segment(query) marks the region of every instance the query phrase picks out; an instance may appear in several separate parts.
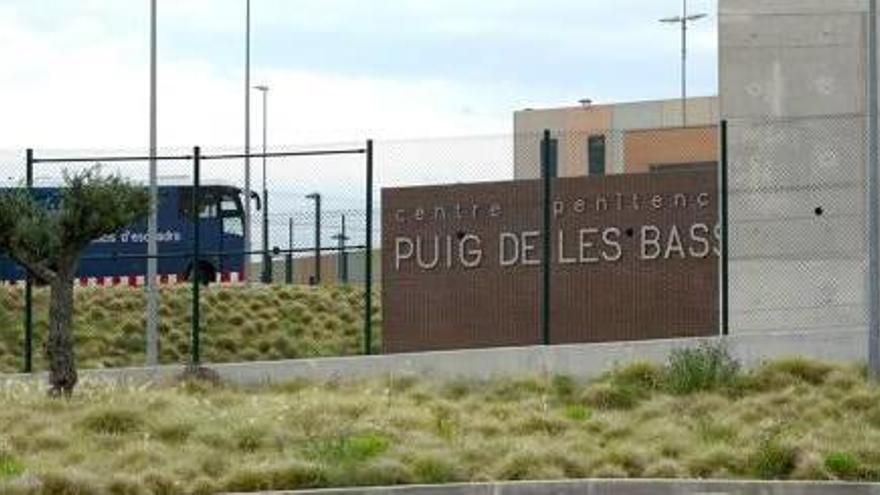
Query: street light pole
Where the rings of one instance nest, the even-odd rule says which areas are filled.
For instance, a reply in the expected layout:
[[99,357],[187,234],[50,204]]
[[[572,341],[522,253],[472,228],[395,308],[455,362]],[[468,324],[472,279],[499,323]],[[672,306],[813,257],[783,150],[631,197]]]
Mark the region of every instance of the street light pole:
[[695,22],[708,16],[703,14],[688,15],[687,0],[682,0],[683,4],[682,15],[674,17],[660,19],[660,22],[671,24],[680,24],[681,28],[681,99],[682,121],[682,127],[687,127],[687,27],[689,22]]
[[151,0],[150,13],[150,122],[149,155],[149,191],[150,201],[148,222],[147,269],[146,277],[147,281],[147,314],[146,337],[146,366],[156,366],[158,362],[158,289],[157,285],[158,265],[158,245],[157,241],[158,231],[158,188],[157,155],[157,0]]
[[321,194],[316,192],[305,197],[315,201],[315,232],[314,261],[314,285],[321,285],[321,255],[322,251],[321,244]]
[[262,93],[263,130],[262,159],[262,172],[263,206],[262,225],[263,243],[262,282],[267,284],[271,282],[271,259],[269,255],[269,206],[267,182],[267,97],[269,89],[268,85],[258,85],[253,88]]
[[337,266],[337,278],[339,283],[346,286],[349,282],[348,263],[348,257],[346,249],[347,242],[349,239],[346,232],[346,217],[343,213],[341,216],[341,228],[340,233],[333,237],[338,241]]
[[245,133],[245,168],[244,172],[245,178],[245,199],[244,240],[245,261],[242,268],[242,273],[245,284],[249,283],[251,240],[252,210],[251,206],[250,141],[250,93],[251,89],[250,78],[250,33],[251,29],[250,16],[250,0],[246,0],[246,29],[245,52],[245,113],[244,117]]
[[293,278],[294,274],[293,269],[293,256],[294,234],[294,221],[293,217],[289,217],[288,246],[288,252],[285,259],[285,280],[288,285],[293,284]]

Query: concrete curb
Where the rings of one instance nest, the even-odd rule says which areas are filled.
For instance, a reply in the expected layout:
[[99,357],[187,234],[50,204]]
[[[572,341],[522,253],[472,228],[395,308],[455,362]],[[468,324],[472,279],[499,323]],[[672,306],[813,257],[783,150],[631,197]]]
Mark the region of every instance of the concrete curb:
[[[743,335],[720,338],[681,339],[669,340],[469,350],[407,354],[208,365],[228,382],[241,385],[257,385],[303,379],[318,380],[355,379],[398,375],[448,379],[453,378],[485,379],[497,376],[549,375],[568,375],[586,378],[594,377],[618,365],[639,361],[663,362],[673,350],[698,346],[703,343],[724,343],[735,357],[748,367],[770,360],[794,356],[801,356],[836,363],[854,363],[865,361],[866,335],[862,329],[837,330]],[[170,381],[184,371],[185,367],[177,365],[152,368],[136,368],[82,371],[81,375],[83,382],[153,383]],[[46,383],[46,374],[28,375],[0,375],[0,384],[9,382]]]
[[880,484],[863,484],[823,482],[726,481],[683,480],[574,480],[570,481],[489,483],[485,484],[458,484],[427,486],[409,486],[272,492],[275,495],[554,495],[719,495],[725,494],[748,495],[880,495]]

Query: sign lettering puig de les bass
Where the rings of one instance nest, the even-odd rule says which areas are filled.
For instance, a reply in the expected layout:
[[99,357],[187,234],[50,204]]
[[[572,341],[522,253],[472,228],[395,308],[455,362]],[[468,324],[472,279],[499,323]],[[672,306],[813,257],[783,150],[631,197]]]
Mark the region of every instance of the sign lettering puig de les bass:
[[[709,335],[717,321],[717,266],[720,232],[717,222],[715,173],[690,173],[661,175],[632,175],[597,178],[555,179],[552,187],[550,241],[552,319],[556,339],[559,343]],[[383,190],[383,265],[385,313],[385,343],[388,351],[424,350],[503,345],[525,345],[539,343],[540,278],[543,254],[543,200],[540,180]]]
[[[643,261],[686,257],[701,258],[719,254],[720,226],[697,222],[687,226],[672,225],[665,229],[655,225],[642,225],[637,228],[617,226],[590,227],[585,220],[584,225],[572,233],[560,228],[553,229],[552,240],[556,245],[551,260],[556,264],[584,264],[621,261],[625,255],[632,255]],[[399,271],[404,263],[414,263],[421,270],[451,268],[457,264],[465,268],[474,269],[482,267],[484,263],[495,261],[502,267],[540,264],[542,259],[536,255],[542,239],[540,230],[517,232],[502,231],[496,239],[485,239],[477,234],[467,233],[454,235],[435,233],[426,237],[421,235],[411,236],[401,235],[394,238],[394,268]],[[563,201],[553,201],[551,205],[554,222],[567,215],[587,215],[587,204],[593,207],[593,222],[601,222],[600,214],[614,207],[620,212],[625,206],[636,211],[642,208],[661,210],[665,208],[704,209],[713,207],[710,193],[703,192],[694,194],[676,193],[669,196],[655,194],[645,201],[637,194],[624,198],[623,194],[617,193],[612,197],[578,198],[569,206]],[[436,205],[431,208],[397,209],[394,213],[394,220],[399,223],[446,223],[466,218],[477,219],[483,214],[490,220],[502,221],[504,209],[499,203],[475,204]],[[624,253],[621,242],[624,235],[632,236],[637,235],[639,240],[637,253]],[[498,260],[486,260],[484,247],[486,242],[497,242]],[[573,247],[570,237],[575,237]]]

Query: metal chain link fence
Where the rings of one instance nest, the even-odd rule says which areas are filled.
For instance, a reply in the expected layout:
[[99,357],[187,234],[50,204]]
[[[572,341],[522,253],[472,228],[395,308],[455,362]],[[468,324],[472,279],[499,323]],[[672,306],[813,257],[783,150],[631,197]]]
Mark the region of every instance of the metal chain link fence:
[[[213,363],[463,348],[647,339],[865,326],[864,118],[856,117],[737,122],[716,126],[622,130],[537,131],[509,135],[269,148],[266,154],[250,154],[251,185],[245,188],[245,155],[238,150],[198,149],[162,150],[159,167],[159,363]],[[145,364],[147,316],[145,223],[96,241],[80,262],[74,329],[80,366],[91,369]],[[45,368],[41,349],[48,324],[48,289],[34,283],[29,314],[23,270],[0,259],[0,364],[0,372]],[[46,195],[63,182],[63,174],[96,165],[145,185],[150,167],[146,158],[123,152],[37,152],[33,161],[33,195]],[[22,186],[27,172],[20,156],[3,156],[5,188]],[[250,247],[245,242],[247,204],[251,204]],[[28,329],[32,337],[28,369]]]
[[734,120],[729,123],[730,267],[731,326],[739,333],[863,329],[867,323],[866,293],[867,281],[866,155],[867,147],[866,120],[863,115],[833,117],[750,120]]

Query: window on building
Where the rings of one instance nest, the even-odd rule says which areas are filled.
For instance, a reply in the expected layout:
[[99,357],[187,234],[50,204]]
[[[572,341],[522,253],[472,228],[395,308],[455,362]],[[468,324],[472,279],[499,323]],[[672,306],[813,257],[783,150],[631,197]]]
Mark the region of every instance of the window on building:
[[606,140],[604,135],[596,135],[588,137],[588,171],[590,176],[601,176],[606,174]]
[[[552,138],[549,141],[549,174],[552,179],[558,177],[558,139]],[[541,139],[541,147],[539,161],[541,165],[541,176],[544,177],[544,171],[543,162],[547,145],[547,141]]]

